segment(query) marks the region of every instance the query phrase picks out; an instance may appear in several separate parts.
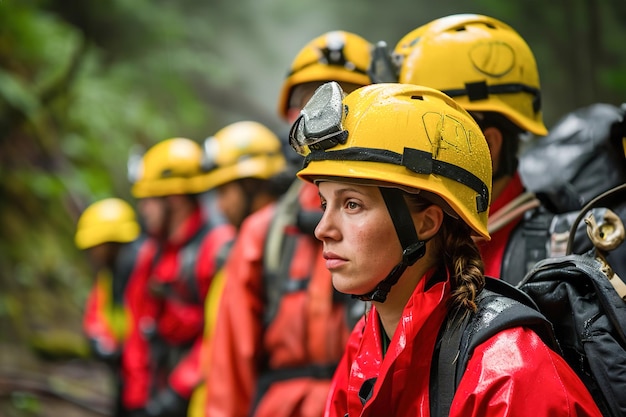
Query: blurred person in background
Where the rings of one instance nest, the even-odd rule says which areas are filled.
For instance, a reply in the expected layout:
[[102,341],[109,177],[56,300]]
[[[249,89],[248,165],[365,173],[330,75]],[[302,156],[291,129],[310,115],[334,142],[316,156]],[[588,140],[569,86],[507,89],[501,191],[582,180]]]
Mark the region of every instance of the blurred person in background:
[[78,220],[74,243],[79,249],[84,250],[96,271],[96,278],[85,305],[83,320],[83,329],[95,357],[109,365],[112,371],[115,385],[115,392],[113,416],[121,416],[121,392],[120,357],[123,344],[128,334],[130,318],[124,301],[126,286],[134,269],[137,260],[143,247],[144,239],[134,211],[130,204],[120,198],[106,198],[93,203],[84,210]]
[[[321,416],[332,375],[341,356],[350,331],[357,317],[363,314],[364,306],[360,301],[345,297],[333,290],[322,256],[322,247],[312,233],[321,215],[316,187],[302,183],[294,177],[288,191],[276,204],[271,204],[249,216],[242,225],[226,265],[225,289],[220,302],[207,377],[207,393],[205,415],[213,417],[248,417]],[[371,57],[372,45],[360,36],[344,31],[331,31],[313,39],[297,54],[283,83],[279,101],[279,115],[291,124],[318,86],[329,80],[336,80],[348,91],[370,83],[367,71]]]
[[548,132],[543,122],[541,108],[541,90],[538,70],[534,56],[528,44],[512,27],[492,17],[474,14],[456,14],[437,19],[417,28],[404,36],[395,48],[393,60],[398,67],[398,82],[430,87],[442,91],[454,99],[473,116],[481,128],[491,153],[493,173],[493,196],[490,209],[489,229],[491,241],[479,240],[479,247],[485,263],[485,274],[496,278],[513,273],[522,273],[525,266],[512,268],[505,262],[507,245],[515,228],[522,220],[524,212],[538,206],[539,202],[532,193],[526,192],[518,171],[518,151],[523,138],[531,135],[545,136]]
[[122,354],[122,366],[124,382],[123,405],[129,417],[185,415],[193,389],[201,382],[200,358],[204,320],[204,303],[216,273],[221,267],[235,232],[233,225],[212,223],[201,207],[198,194],[208,191],[209,186],[202,165],[203,152],[198,142],[185,138],[170,138],[155,144],[130,169],[133,196],[138,199],[138,209],[153,249],[150,255],[142,258],[138,266],[139,270],[129,283],[127,297],[133,320],[130,334]]
[[[598,112],[595,118],[584,119],[584,110],[573,114],[555,126],[559,130],[548,136],[541,112],[542,97],[539,74],[532,50],[523,38],[509,25],[492,17],[474,14],[457,14],[434,20],[408,33],[396,45],[392,59],[398,68],[399,82],[425,85],[442,91],[453,98],[470,113],[481,127],[491,152],[493,168],[493,200],[490,207],[489,226],[491,241],[478,241],[484,261],[486,275],[503,279],[516,286],[537,261],[565,254],[571,222],[584,203],[624,180],[623,159],[619,160],[621,133],[614,133],[624,124],[618,108]],[[593,246],[583,230],[579,230],[574,248],[576,253],[584,253]],[[612,256],[613,268],[624,271],[626,262],[618,249]],[[557,186],[538,187],[538,182]],[[569,183],[563,185],[566,175]],[[589,110],[597,111],[597,105]],[[587,157],[588,163],[581,163]]]
[[[226,126],[203,142],[203,170],[208,173],[206,180],[210,189],[215,190],[216,206],[229,222],[238,229],[248,216],[274,202],[284,193],[289,185],[283,173],[286,168],[286,162],[279,137],[263,124],[252,121],[239,121]],[[205,324],[201,363],[203,376],[208,372],[211,344],[219,303],[225,282],[224,268],[215,277],[205,303]],[[206,387],[203,383],[194,392],[189,409],[188,416],[199,417],[204,415],[206,392]]]

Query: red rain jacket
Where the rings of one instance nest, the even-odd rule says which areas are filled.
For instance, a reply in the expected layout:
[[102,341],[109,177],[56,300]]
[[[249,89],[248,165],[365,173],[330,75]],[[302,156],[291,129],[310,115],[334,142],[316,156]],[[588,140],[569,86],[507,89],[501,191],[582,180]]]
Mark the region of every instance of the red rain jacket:
[[[124,381],[123,404],[126,409],[143,408],[154,391],[168,386],[183,398],[189,398],[192,391],[200,381],[200,347],[202,339],[204,320],[204,300],[218,267],[217,261],[223,246],[234,238],[235,230],[231,225],[222,224],[211,228],[206,228],[202,212],[198,209],[180,228],[174,237],[160,247],[153,241],[152,253],[144,257],[130,281],[127,293],[127,300],[132,316],[132,328],[122,355],[122,368]],[[190,253],[184,249],[194,243],[201,239],[196,253]],[[175,353],[175,363],[169,366],[165,362],[173,357],[165,353]],[[193,255],[192,259],[181,259]]]
[[[330,274],[321,255],[322,245],[314,236],[298,232],[293,226],[288,226],[284,233],[297,233],[296,245],[290,268],[290,280],[297,281],[310,277],[309,286],[283,296],[277,314],[266,329],[263,322],[265,308],[263,275],[263,258],[266,235],[276,210],[276,205],[271,205],[251,215],[243,224],[230,254],[226,267],[226,283],[222,297],[211,347],[212,355],[208,362],[206,416],[215,417],[285,417],[290,416],[321,417],[332,374],[343,353],[350,331],[346,325],[344,305],[333,301],[333,291]],[[259,401],[254,413],[250,413],[259,381],[268,370],[301,369],[312,365],[329,368],[328,375],[308,376],[289,378],[274,382]],[[319,197],[315,185],[305,184],[300,191],[299,200],[306,210],[319,209]]]
[[[325,417],[390,416],[430,416],[429,380],[431,361],[438,332],[446,313],[446,303],[449,298],[449,282],[436,282],[425,292],[424,287],[431,273],[422,278],[406,306],[384,359],[382,355],[381,329],[375,306],[355,328],[348,343],[348,347],[334,377],[325,412]],[[517,327],[502,332],[477,347],[468,364],[452,403],[450,417],[486,417],[506,416],[525,417],[548,416],[601,416],[590,395],[580,380],[559,355],[548,348],[534,332],[522,327]],[[371,398],[363,406],[358,396],[364,382],[376,378]]]

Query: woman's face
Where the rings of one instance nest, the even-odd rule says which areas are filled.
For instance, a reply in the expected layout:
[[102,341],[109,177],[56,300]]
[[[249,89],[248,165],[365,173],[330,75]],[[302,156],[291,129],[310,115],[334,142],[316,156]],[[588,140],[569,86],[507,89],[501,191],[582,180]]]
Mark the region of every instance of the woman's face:
[[334,287],[340,292],[350,294],[364,294],[375,288],[401,259],[402,249],[393,224],[379,189],[375,186],[356,185],[348,183],[326,181],[319,183],[319,193],[324,214],[315,231],[316,237],[323,242],[326,265],[331,274]]

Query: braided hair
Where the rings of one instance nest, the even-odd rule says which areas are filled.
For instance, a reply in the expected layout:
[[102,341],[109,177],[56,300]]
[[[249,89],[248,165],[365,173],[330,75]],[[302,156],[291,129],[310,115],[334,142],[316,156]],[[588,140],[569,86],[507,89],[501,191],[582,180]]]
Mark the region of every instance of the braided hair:
[[420,211],[433,204],[441,205],[445,214],[439,231],[431,240],[431,253],[439,254],[441,258],[439,262],[451,273],[451,281],[452,293],[449,307],[462,315],[477,311],[476,297],[485,286],[484,264],[478,248],[472,237],[472,229],[462,220],[449,215],[454,212],[440,197],[434,202],[425,193],[415,194],[406,193],[405,197],[411,211]]

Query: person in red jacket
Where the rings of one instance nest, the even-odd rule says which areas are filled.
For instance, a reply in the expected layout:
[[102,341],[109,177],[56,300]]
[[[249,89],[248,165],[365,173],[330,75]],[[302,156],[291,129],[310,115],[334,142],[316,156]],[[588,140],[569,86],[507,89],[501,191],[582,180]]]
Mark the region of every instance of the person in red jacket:
[[124,300],[127,284],[145,247],[145,240],[133,209],[126,201],[118,198],[105,198],[89,205],[82,213],[78,220],[75,238],[76,246],[86,252],[96,271],[95,281],[86,301],[83,319],[83,329],[94,356],[109,365],[112,372],[115,394],[113,401],[113,416],[121,416],[121,398],[120,355],[129,330],[130,318]]
[[[226,282],[218,313],[208,369],[205,415],[213,417],[281,417],[294,416],[321,417],[332,374],[340,359],[353,324],[352,313],[363,314],[363,306],[333,291],[328,272],[324,266],[321,245],[312,234],[320,214],[316,187],[296,180],[278,203],[270,205],[254,213],[243,222],[226,265]],[[360,36],[344,31],[332,31],[313,39],[296,56],[282,87],[279,103],[279,114],[290,122],[297,117],[302,107],[318,86],[329,80],[335,80],[350,90],[369,83],[367,72],[372,45]]]
[[[317,185],[324,214],[314,233],[323,243],[325,266],[330,270],[333,285],[338,291],[371,301],[371,310],[355,327],[344,356],[334,376],[324,415],[329,416],[428,416],[445,402],[440,389],[446,382],[433,365],[447,339],[437,340],[441,329],[455,329],[458,320],[475,315],[482,302],[486,281],[518,291],[500,280],[486,279],[474,235],[488,240],[487,220],[491,191],[491,161],[488,147],[478,123],[452,99],[440,91],[421,86],[395,83],[368,85],[345,96],[338,84],[331,82],[319,88],[291,128],[290,140],[295,150],[306,157],[299,178]],[[451,401],[449,416],[529,416],[534,415],[601,416],[586,387],[558,353],[530,326],[517,325],[500,330],[474,348]],[[487,324],[490,316],[510,305],[510,298],[496,296],[494,308],[482,317]],[[464,335],[481,331],[485,324],[481,320],[471,321]],[[433,381],[440,383],[433,391]]]
[[202,167],[202,150],[199,144],[187,138],[171,138],[160,142],[151,147],[129,173],[133,179],[132,195],[138,199],[138,208],[153,250],[141,260],[128,285],[127,300],[132,317],[131,331],[122,353],[123,405],[130,417],[186,415],[190,394],[201,381],[200,356],[204,319],[204,301],[216,272],[220,269],[226,257],[226,251],[236,232],[230,224],[212,224],[200,206],[198,194],[208,190],[207,174]]
[[[490,148],[493,167],[493,195],[490,211],[489,229],[491,236],[491,241],[482,240],[479,245],[485,264],[485,275],[500,278],[503,274],[522,273],[524,268],[514,271],[507,270],[504,260],[506,249],[513,231],[519,225],[525,211],[539,206],[539,200],[525,190],[518,171],[518,154],[522,138],[532,135],[544,136],[548,133],[542,119],[540,79],[534,55],[526,41],[511,27],[498,19],[478,14],[455,14],[434,20],[408,33],[397,44],[394,51],[394,60],[398,68],[398,82],[422,85],[440,90],[452,97],[473,116],[480,126]],[[509,277],[510,282],[517,281]]]
[[[248,120],[231,123],[203,141],[203,167],[208,174],[207,180],[211,188],[216,191],[216,205],[229,223],[239,229],[245,219],[253,213],[274,202],[282,195],[289,184],[284,174],[286,163],[281,141],[277,135],[261,123]],[[226,275],[223,268],[216,276],[205,301],[205,323],[202,348],[201,368],[203,376],[207,373],[210,365],[210,353],[219,303],[225,283]],[[188,417],[200,417],[204,415],[206,392],[206,385],[202,384],[195,389],[188,410]]]
[[77,247],[86,251],[91,262],[97,271],[96,279],[86,303],[83,321],[83,329],[97,358],[106,361],[115,361],[119,354],[128,330],[128,317],[123,301],[123,296],[125,288],[136,261],[139,247],[143,241],[141,230],[133,209],[126,201],[118,198],[106,198],[90,204],[82,213],[78,220],[75,241]]

